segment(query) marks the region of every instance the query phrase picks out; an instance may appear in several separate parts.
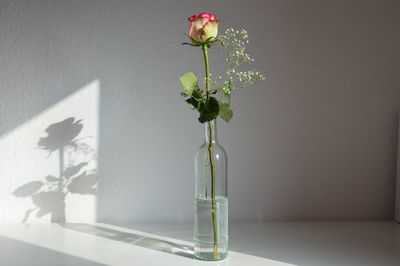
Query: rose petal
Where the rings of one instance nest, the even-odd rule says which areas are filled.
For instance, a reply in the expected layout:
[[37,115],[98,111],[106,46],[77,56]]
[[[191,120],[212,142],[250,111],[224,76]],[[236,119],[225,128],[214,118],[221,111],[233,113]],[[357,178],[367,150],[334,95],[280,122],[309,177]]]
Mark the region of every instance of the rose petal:
[[203,26],[201,40],[204,41],[211,37],[216,38],[218,33],[218,26],[219,22],[217,21],[211,21],[207,23]]
[[203,12],[205,13],[199,13],[201,14],[197,15],[197,18],[210,18],[211,14],[207,12]]

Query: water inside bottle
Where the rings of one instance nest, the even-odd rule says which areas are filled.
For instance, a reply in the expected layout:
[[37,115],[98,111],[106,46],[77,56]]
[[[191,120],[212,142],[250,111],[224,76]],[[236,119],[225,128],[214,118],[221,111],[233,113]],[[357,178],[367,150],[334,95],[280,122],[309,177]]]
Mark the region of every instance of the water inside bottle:
[[[215,229],[217,233],[217,238],[214,237],[214,231],[212,211],[212,199],[199,198],[195,200],[195,217],[194,240],[194,251],[197,258],[205,260],[220,260],[226,258],[228,251],[228,201],[226,197],[215,197]],[[217,247],[217,257],[215,257],[214,250],[215,244]]]

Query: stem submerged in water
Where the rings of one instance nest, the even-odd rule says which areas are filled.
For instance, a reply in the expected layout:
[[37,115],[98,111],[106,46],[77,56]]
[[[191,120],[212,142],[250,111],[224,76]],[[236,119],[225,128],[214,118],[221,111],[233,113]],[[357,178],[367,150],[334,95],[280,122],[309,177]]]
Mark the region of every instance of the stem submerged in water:
[[[218,259],[218,231],[216,219],[216,208],[215,185],[215,168],[213,156],[213,146],[212,139],[213,141],[214,130],[210,121],[208,123],[209,131],[208,146],[208,150],[211,172],[211,186],[212,208],[212,219],[214,238],[214,242],[213,255],[214,259]],[[207,45],[205,43],[202,47],[204,57],[206,77],[206,95],[207,99],[209,98],[210,86],[210,76],[209,65]]]
[[208,122],[209,132],[210,136],[209,138],[208,151],[210,160],[211,176],[211,186],[212,206],[212,221],[213,225],[214,241],[213,255],[216,260],[218,257],[218,232],[216,220],[216,207],[215,186],[215,168],[212,149],[213,147],[212,143],[213,133],[213,129],[211,123],[212,122]]

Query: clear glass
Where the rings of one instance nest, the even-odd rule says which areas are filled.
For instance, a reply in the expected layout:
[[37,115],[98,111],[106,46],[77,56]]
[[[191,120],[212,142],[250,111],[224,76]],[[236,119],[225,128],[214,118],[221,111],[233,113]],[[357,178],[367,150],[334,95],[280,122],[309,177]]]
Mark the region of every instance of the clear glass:
[[228,254],[228,209],[227,176],[227,158],[225,150],[217,143],[217,134],[216,121],[205,122],[205,143],[197,150],[195,161],[195,172],[196,182],[194,207],[195,211],[194,246],[195,255],[198,259],[207,260],[220,260],[226,258]]

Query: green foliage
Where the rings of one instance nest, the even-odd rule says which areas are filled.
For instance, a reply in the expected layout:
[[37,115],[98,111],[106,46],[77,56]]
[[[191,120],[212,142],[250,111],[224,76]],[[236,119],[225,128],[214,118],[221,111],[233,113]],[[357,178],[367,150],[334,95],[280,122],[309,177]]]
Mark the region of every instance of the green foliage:
[[[205,102],[205,99],[201,92],[199,88],[197,86],[192,92],[190,96],[191,96],[190,98],[186,100],[186,101],[192,109],[197,110],[198,110],[201,103]],[[187,95],[182,95],[185,96]]]
[[213,97],[209,97],[206,101],[204,105],[204,107],[207,111],[212,113],[216,112],[218,115],[219,109],[219,104],[218,100],[217,100]]
[[197,88],[194,90],[193,91],[191,96],[197,99],[198,100],[200,100],[204,98],[199,88]]
[[179,78],[185,91],[180,94],[184,97],[189,97],[185,101],[193,110],[197,110],[199,113],[199,122],[204,123],[215,119],[219,116],[228,123],[232,119],[233,113],[230,107],[229,103],[222,102],[211,96],[217,93],[217,91],[211,92],[207,95],[206,90],[198,87],[198,81],[196,75],[192,72],[188,72],[183,75]]
[[179,78],[184,89],[184,92],[180,95],[187,96],[191,96],[194,89],[198,88],[198,80],[194,72],[186,72]]
[[185,91],[180,94],[185,97],[191,97],[185,100],[185,101],[193,110],[197,110],[200,114],[198,120],[202,123],[213,120],[219,115],[220,109],[218,100],[213,97],[209,96],[203,94],[202,90],[198,86],[198,80],[194,72],[187,72],[179,78]]
[[218,117],[229,123],[233,116],[233,112],[230,105],[232,92],[237,89],[246,87],[254,84],[259,81],[266,79],[259,71],[253,70],[242,70],[241,68],[249,65],[255,60],[246,53],[246,45],[249,43],[247,30],[239,30],[227,29],[224,34],[220,34],[217,38],[211,37],[204,41],[198,40],[189,36],[191,42],[185,44],[202,48],[205,57],[206,71],[206,75],[208,75],[208,60],[206,56],[207,51],[206,48],[209,48],[215,44],[221,44],[221,50],[226,53],[227,70],[224,75],[215,78],[210,75],[206,80],[206,89],[200,88],[198,84],[198,80],[196,76],[193,72],[188,72],[181,76],[180,80],[184,89],[181,95],[188,98],[184,101],[194,110],[198,110],[199,114],[198,120],[203,123],[216,119]]
[[199,115],[198,121],[202,123],[210,121],[216,119],[219,113],[219,102],[213,97],[209,97],[206,101],[205,103],[201,103],[199,107],[200,117]]
[[201,102],[196,99],[197,98],[192,97],[188,99],[184,102],[187,102],[192,109],[197,110],[199,109],[199,106]]
[[219,116],[224,120],[227,122],[229,122],[231,119],[233,115],[233,112],[228,103],[220,103],[219,106]]

